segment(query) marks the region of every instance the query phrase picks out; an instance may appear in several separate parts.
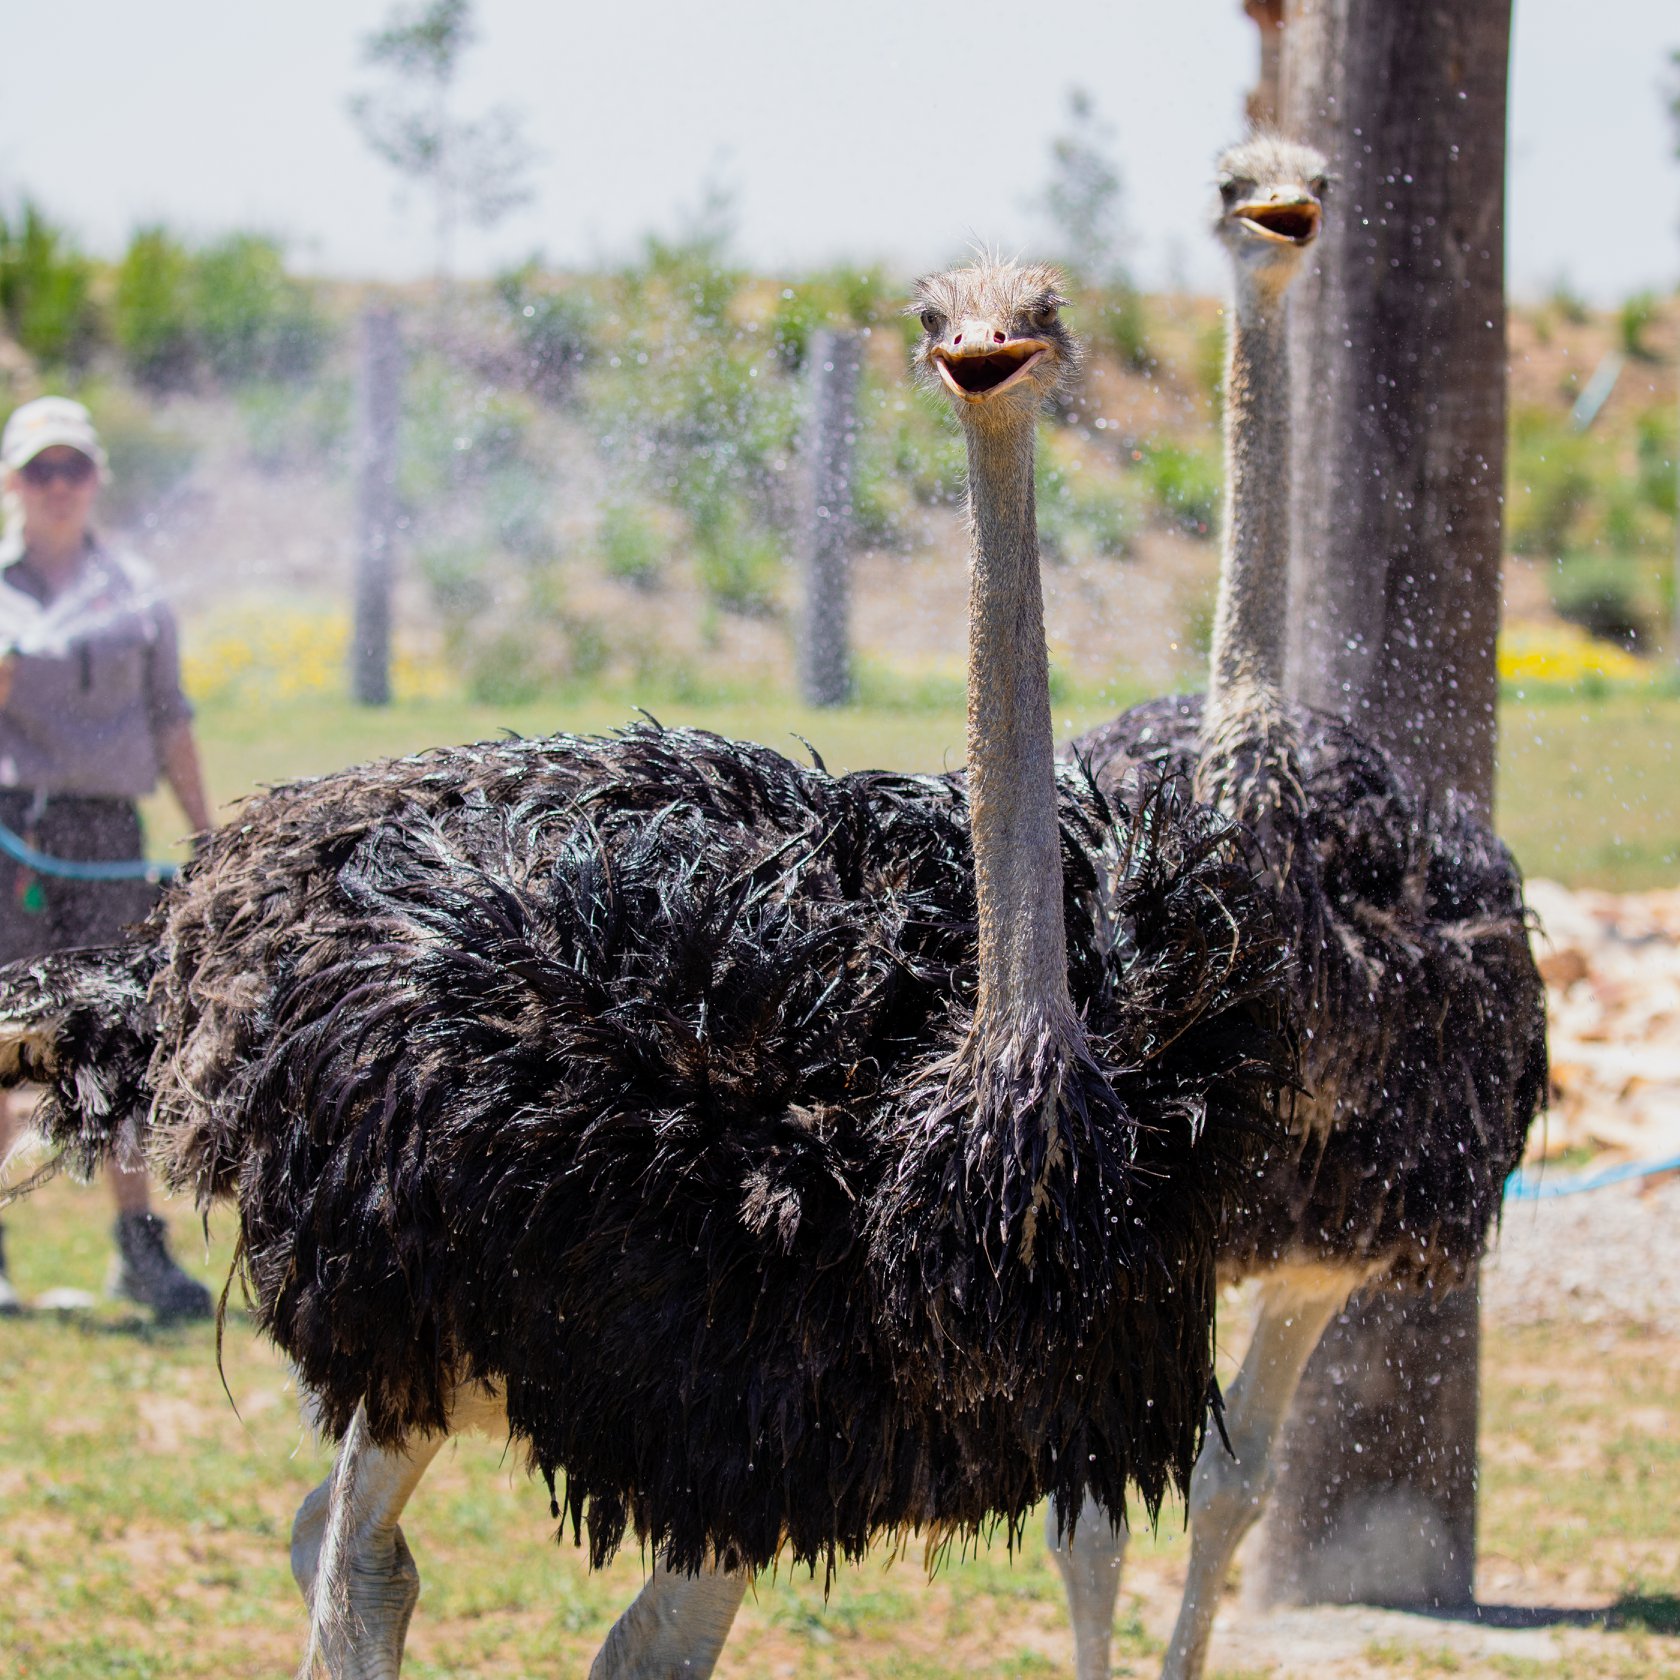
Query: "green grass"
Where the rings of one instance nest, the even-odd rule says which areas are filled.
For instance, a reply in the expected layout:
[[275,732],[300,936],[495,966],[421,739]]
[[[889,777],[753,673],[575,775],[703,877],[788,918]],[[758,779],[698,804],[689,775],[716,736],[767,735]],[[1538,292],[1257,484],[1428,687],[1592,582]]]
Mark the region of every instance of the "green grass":
[[[871,669],[864,674],[862,703],[829,711],[807,708],[781,696],[716,684],[697,690],[577,689],[526,704],[494,706],[457,700],[408,701],[375,711],[317,698],[257,708],[205,707],[199,725],[212,791],[224,801],[266,783],[430,745],[488,738],[507,728],[523,734],[611,729],[633,718],[639,705],[669,724],[698,724],[732,735],[761,740],[801,758],[808,740],[832,769],[879,768],[937,770],[963,762],[964,716],[960,683],[939,677],[907,679]],[[1680,696],[1654,691],[1507,701],[1502,705],[1498,821],[1526,871],[1576,884],[1626,889],[1672,884],[1680,867]],[[1104,718],[1140,695],[1111,690],[1057,693],[1055,725],[1064,736]],[[153,801],[151,831],[161,842],[181,829],[179,814],[163,798]]]
[[1620,692],[1596,698],[1576,697],[1505,703],[1500,716],[1499,824],[1527,872],[1577,884],[1624,890],[1671,885],[1680,877],[1680,699],[1671,694]]
[[[292,1511],[326,1469],[326,1454],[301,1430],[284,1364],[235,1311],[227,1331],[223,1395],[209,1326],[156,1330],[128,1309],[107,1304],[77,1318],[0,1321],[0,1680],[105,1680],[111,1676],[202,1680],[290,1672],[304,1624],[285,1558]],[[1442,1623],[1419,1622],[1413,1636],[1382,1634],[1350,1677],[1563,1674],[1583,1680],[1622,1680],[1680,1670],[1680,1602],[1674,1595],[1673,1558],[1680,1553],[1680,1440],[1672,1401],[1680,1375],[1680,1341],[1565,1323],[1513,1332],[1490,1326],[1483,1345],[1482,1556],[1521,1578],[1525,1602],[1607,1605],[1602,1624],[1556,1630],[1566,1661],[1540,1670],[1517,1658],[1467,1656]],[[970,1680],[1068,1672],[1069,1651],[1059,1586],[1035,1520],[1012,1556],[1000,1538],[924,1579],[920,1550],[841,1571],[828,1599],[807,1575],[783,1570],[748,1597],[720,1671],[734,1680]],[[569,1543],[554,1544],[545,1492],[497,1445],[472,1437],[443,1453],[412,1503],[406,1524],[425,1582],[405,1672],[423,1680],[578,1674],[642,1577],[634,1554],[593,1577]],[[57,1283],[97,1290],[106,1260],[109,1211],[103,1193],[57,1180],[7,1215],[13,1272],[26,1296]],[[1154,1674],[1187,1548],[1177,1507],[1131,1546],[1114,1650],[1118,1675]],[[233,1220],[219,1212],[207,1251],[190,1214],[171,1207],[177,1249],[199,1274],[219,1286],[230,1259]],[[1248,1659],[1223,1674],[1268,1675]]]

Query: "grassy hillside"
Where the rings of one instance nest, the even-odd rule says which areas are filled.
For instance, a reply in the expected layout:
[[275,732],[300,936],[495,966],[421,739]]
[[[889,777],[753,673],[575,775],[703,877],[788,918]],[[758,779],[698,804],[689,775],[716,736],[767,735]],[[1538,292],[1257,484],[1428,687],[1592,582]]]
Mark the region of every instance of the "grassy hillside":
[[[933,770],[962,763],[964,730],[960,689],[950,683],[889,691],[868,704],[818,712],[778,697],[722,688],[700,693],[613,686],[566,690],[524,705],[486,705],[445,698],[406,701],[382,710],[359,710],[325,695],[266,704],[225,701],[205,707],[199,723],[211,785],[218,798],[232,800],[255,785],[335,768],[373,756],[490,737],[507,728],[523,734],[610,729],[634,717],[640,705],[668,724],[694,724],[765,742],[798,757],[807,739],[834,769],[872,767]],[[1680,696],[1648,689],[1503,702],[1498,819],[1526,871],[1576,884],[1626,888],[1672,884],[1680,866]],[[1057,728],[1070,735],[1142,696],[1131,689],[1062,693]],[[153,802],[151,832],[161,840],[178,832],[181,820],[162,796]]]

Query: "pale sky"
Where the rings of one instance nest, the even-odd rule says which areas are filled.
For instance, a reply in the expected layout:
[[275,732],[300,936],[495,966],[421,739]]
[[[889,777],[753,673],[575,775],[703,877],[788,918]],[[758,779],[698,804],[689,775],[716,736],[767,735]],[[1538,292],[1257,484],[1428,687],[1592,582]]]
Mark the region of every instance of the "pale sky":
[[[1237,133],[1257,46],[1237,0],[1074,0],[1034,7],[1012,0],[847,0],[821,7],[778,0],[615,0],[589,5],[479,0],[482,43],[469,55],[462,110],[504,101],[521,109],[543,158],[535,201],[489,234],[463,233],[456,268],[480,274],[539,250],[557,264],[582,265],[628,255],[646,230],[673,232],[713,179],[735,192],[739,255],[756,266],[793,271],[841,258],[911,271],[943,261],[973,239],[1030,252],[1046,242],[1035,207],[1070,83],[1085,86],[1114,130],[1138,277],[1151,286],[1179,277],[1213,290],[1221,274],[1202,222],[1212,156]],[[248,227],[283,235],[305,271],[393,279],[425,272],[431,258],[428,217],[368,152],[346,116],[346,98],[368,79],[359,66],[359,40],[389,13],[389,0],[79,0],[73,5],[0,0],[0,199],[30,192],[95,250],[115,255],[136,223],[161,219],[195,236]],[[1512,289],[1534,295],[1562,276],[1599,302],[1680,278],[1680,170],[1659,95],[1667,51],[1680,45],[1680,6],[1673,0],[1516,0],[1509,226]]]

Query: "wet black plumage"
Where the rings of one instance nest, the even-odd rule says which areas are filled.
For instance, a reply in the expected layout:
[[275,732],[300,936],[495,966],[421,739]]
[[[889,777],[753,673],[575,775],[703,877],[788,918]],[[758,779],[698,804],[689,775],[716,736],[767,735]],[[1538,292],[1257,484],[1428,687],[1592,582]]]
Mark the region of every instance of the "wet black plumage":
[[[1457,1281],[1482,1252],[1547,1085],[1543,988],[1530,951],[1520,872],[1496,834],[1458,799],[1430,807],[1391,756],[1333,716],[1289,702],[1263,715],[1237,714],[1200,764],[1199,792],[1253,829],[1268,857],[1278,914],[1293,936],[1293,986],[1303,1028],[1301,1082],[1290,1149],[1269,1154],[1247,1193],[1232,1201],[1221,1251],[1222,1272],[1243,1276],[1298,1258],[1374,1265],[1393,1282]],[[1102,786],[1113,786],[1139,764],[1196,775],[1204,702],[1194,696],[1152,700],[1089,732],[1072,746]]]
[[[46,1077],[48,1134],[87,1164],[133,1125],[174,1187],[238,1202],[243,1267],[260,1322],[295,1362],[335,1433],[363,1402],[377,1443],[442,1426],[452,1385],[473,1378],[505,1390],[510,1424],[602,1561],[632,1528],[673,1568],[768,1562],[782,1542],[809,1564],[857,1554],[882,1531],[1018,1522],[1049,1491],[1074,1511],[1088,1488],[1114,1513],[1131,1478],[1151,1508],[1192,1466],[1209,1382],[1216,1196],[1289,1071],[1276,984],[1281,948],[1241,833],[1151,774],[1105,795],[1071,770],[1059,782],[1072,988],[1090,1037],[1086,1120],[1105,1169],[1051,1162],[1028,1275],[1009,1172],[974,1161],[962,1197],[940,1197],[961,1131],[938,1113],[974,989],[974,889],[961,782],[880,774],[837,776],[701,732],[637,726],[612,739],[557,737],[436,751],[284,787],[252,800],[207,845],[126,950],[65,955],[0,973],[0,1078]],[[917,1303],[948,1303],[936,1334]]]

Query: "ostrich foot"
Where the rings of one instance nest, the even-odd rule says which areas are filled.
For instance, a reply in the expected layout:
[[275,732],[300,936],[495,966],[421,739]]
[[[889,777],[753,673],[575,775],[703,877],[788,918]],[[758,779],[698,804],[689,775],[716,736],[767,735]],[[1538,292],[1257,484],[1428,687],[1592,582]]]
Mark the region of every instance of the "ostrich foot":
[[1072,1534],[1061,1532],[1060,1512],[1053,1502],[1046,1514],[1046,1543],[1063,1581],[1075,1643],[1075,1671],[1077,1680],[1109,1680],[1114,1615],[1127,1538],[1125,1529],[1116,1529],[1094,1499],[1087,1496]]
[[[399,1526],[393,1523],[382,1536],[356,1535],[344,1577],[343,1601],[317,1620],[319,1636],[314,1663],[335,1680],[397,1680],[407,1632],[419,1594],[420,1575]],[[330,1502],[331,1477],[309,1493],[294,1519],[291,1548],[291,1569],[305,1600],[312,1608]]]
[[750,1577],[744,1572],[709,1569],[693,1576],[670,1573],[656,1566],[636,1599],[614,1625],[590,1669],[589,1680],[707,1680],[725,1643]]

